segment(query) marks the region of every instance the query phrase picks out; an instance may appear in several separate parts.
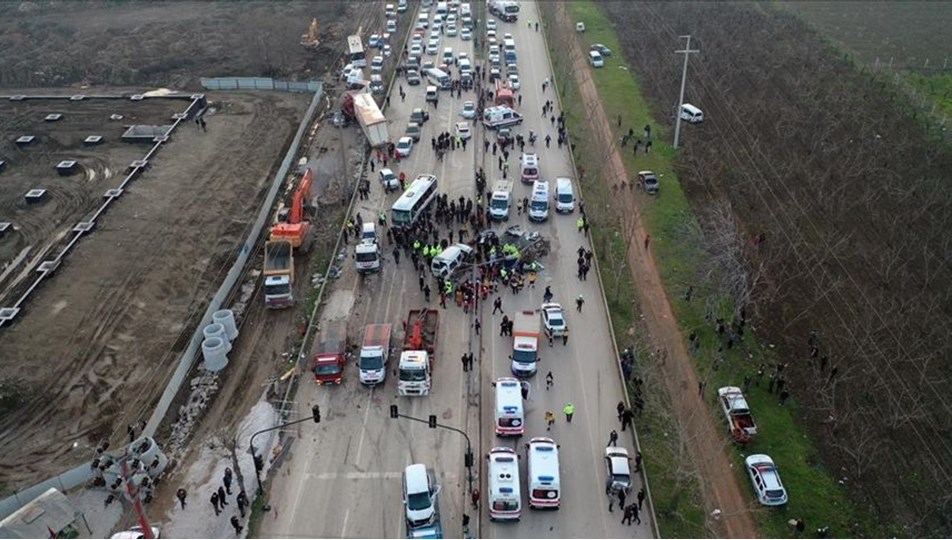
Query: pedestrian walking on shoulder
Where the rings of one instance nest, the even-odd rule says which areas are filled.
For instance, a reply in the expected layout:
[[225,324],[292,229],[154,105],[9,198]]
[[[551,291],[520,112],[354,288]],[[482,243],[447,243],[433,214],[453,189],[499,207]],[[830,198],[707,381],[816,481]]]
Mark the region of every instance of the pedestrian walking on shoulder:
[[575,406],[571,403],[567,403],[563,409],[563,413],[565,414],[567,423],[571,423],[575,410]]
[[494,308],[492,314],[494,315],[497,311],[501,313],[504,313],[502,309],[502,299],[501,297],[497,297],[494,301]]
[[243,526],[242,526],[238,517],[233,515],[230,520],[231,524],[235,530],[236,536],[240,536],[243,530]]
[[577,311],[580,312],[582,311],[582,307],[584,303],[584,299],[582,295],[579,295],[576,300]]
[[643,459],[642,455],[640,451],[636,451],[635,460],[635,472],[641,472],[642,461]]
[[227,494],[230,495],[232,494],[231,489],[233,478],[233,472],[230,468],[226,467],[223,477],[223,483]]
[[474,509],[478,509],[479,505],[480,497],[480,493],[478,488],[473,488],[471,495],[471,503]]
[[219,499],[219,501],[222,507],[227,505],[225,489],[221,486],[220,485],[217,492]]
[[217,492],[213,492],[211,496],[210,501],[213,506],[215,513],[216,517],[220,514],[218,493]]
[[619,401],[617,405],[616,404],[617,417],[620,422],[622,421],[624,411],[626,410],[626,406],[624,401]]
[[644,487],[643,487],[638,491],[637,496],[637,502],[639,510],[642,508],[643,502],[646,496]]
[[179,488],[176,493],[176,496],[181,504],[181,508],[184,509],[186,505],[186,501],[187,493],[186,489],[182,488]]
[[633,509],[634,505],[630,506],[631,507],[624,508],[624,516],[621,522],[624,525],[631,525],[632,519],[634,519],[634,511]]
[[634,412],[630,408],[626,408],[622,413],[621,418],[622,425],[621,429],[624,433],[626,426],[633,428],[632,421],[633,423]]
[[423,290],[425,298],[425,302],[428,303],[430,302],[430,296],[431,290],[428,284],[426,284]]
[[553,375],[551,371],[549,371],[546,376],[546,389],[549,390],[554,384],[554,379]]
[[238,493],[236,502],[242,519],[246,514],[246,510],[249,505],[249,503],[246,492],[243,490]]
[[545,415],[545,419],[547,427],[546,429],[547,431],[551,431],[551,427],[554,425],[555,421],[555,414],[550,411],[546,411]]
[[467,354],[464,353],[461,358],[462,365],[463,369],[463,372],[468,372],[468,358]]
[[567,346],[567,343],[569,334],[569,330],[566,328],[563,332],[562,336],[562,340],[563,346]]
[[474,325],[475,335],[480,335],[481,324],[479,320],[477,319],[476,318]]
[[617,431],[613,430],[612,429],[609,436],[609,440],[607,446],[615,446],[617,442],[618,436],[618,435]]

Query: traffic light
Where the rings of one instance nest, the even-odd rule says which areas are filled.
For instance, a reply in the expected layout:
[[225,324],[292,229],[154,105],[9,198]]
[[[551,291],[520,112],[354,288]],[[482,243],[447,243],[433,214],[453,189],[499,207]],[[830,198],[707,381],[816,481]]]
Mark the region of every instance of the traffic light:
[[254,461],[255,469],[259,472],[263,470],[264,465],[262,456],[258,454],[254,455]]
[[434,430],[437,426],[437,419],[436,415],[429,415],[429,419],[428,424],[430,428],[434,428]]
[[321,419],[321,414],[319,405],[313,405],[312,407],[312,411],[313,419],[315,423],[320,423]]
[[390,418],[398,418],[398,407],[395,403],[390,406]]

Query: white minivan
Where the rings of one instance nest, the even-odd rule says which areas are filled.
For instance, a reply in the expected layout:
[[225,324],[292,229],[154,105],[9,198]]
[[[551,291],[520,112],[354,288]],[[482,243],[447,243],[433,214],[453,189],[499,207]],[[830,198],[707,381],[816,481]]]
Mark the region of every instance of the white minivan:
[[690,123],[698,123],[703,122],[704,118],[703,112],[698,108],[690,104],[686,103],[681,105],[680,118]]
[[408,528],[412,529],[432,525],[436,517],[435,499],[440,490],[440,486],[433,486],[429,473],[424,464],[412,464],[406,468],[403,476],[404,484],[404,493],[405,515]]
[[520,436],[524,434],[524,414],[521,383],[517,379],[510,377],[504,377],[496,380],[493,384],[495,388],[495,433],[499,436]]
[[549,202],[549,189],[548,182],[544,180],[536,180],[533,184],[529,205],[528,216],[530,220],[539,222],[544,221],[548,218]]
[[530,508],[559,509],[561,493],[560,486],[560,472],[558,452],[558,447],[553,439],[545,437],[533,437],[526,446],[528,459],[527,472],[528,498]]
[[518,521],[521,516],[521,498],[518,459],[517,451],[506,447],[495,447],[490,450],[487,456],[488,466],[488,486],[487,495],[490,521]]
[[473,248],[465,244],[459,243],[448,247],[437,255],[431,262],[431,270],[434,276],[444,279],[448,278],[460,267],[468,261],[473,252]]
[[599,52],[594,50],[589,52],[590,62],[593,67],[598,68],[604,67],[604,62],[603,58]]
[[570,213],[574,211],[575,205],[575,197],[571,178],[563,177],[557,177],[556,182],[555,195],[556,211],[560,213]]

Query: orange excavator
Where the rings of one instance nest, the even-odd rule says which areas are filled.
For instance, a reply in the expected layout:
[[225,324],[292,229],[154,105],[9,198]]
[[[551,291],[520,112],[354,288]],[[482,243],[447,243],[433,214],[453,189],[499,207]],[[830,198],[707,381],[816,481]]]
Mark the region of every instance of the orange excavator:
[[292,247],[302,252],[306,252],[310,249],[313,238],[313,227],[306,214],[308,201],[310,201],[313,176],[312,170],[308,167],[294,193],[291,206],[289,212],[279,212],[278,221],[271,229],[269,241],[277,241],[282,240],[290,242]]

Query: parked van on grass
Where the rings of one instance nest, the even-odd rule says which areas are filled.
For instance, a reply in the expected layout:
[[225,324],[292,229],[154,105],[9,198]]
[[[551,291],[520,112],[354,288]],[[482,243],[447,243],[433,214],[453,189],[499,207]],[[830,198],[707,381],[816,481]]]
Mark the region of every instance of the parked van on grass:
[[686,103],[681,105],[680,118],[690,123],[701,123],[704,119],[704,114],[700,109],[690,104]]

